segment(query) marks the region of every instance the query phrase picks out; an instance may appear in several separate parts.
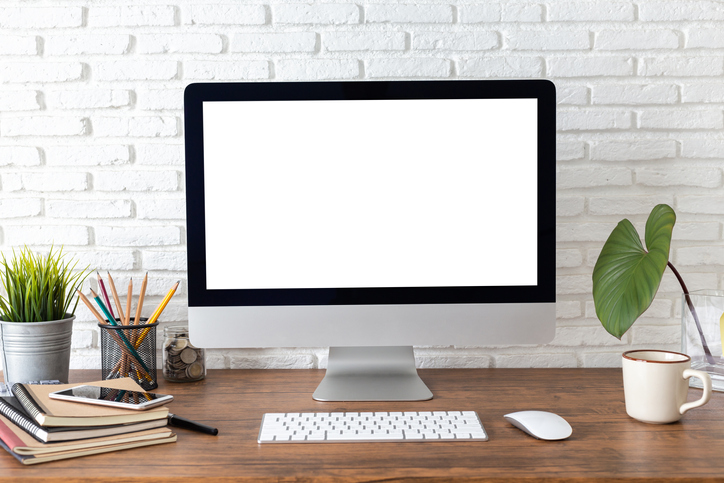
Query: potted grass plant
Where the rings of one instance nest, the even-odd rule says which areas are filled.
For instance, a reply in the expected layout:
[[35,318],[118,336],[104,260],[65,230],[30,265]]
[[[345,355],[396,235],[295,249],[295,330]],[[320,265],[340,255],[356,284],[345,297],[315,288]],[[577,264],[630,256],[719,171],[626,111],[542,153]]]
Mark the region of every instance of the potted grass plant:
[[47,256],[35,253],[25,246],[17,252],[13,250],[12,256],[8,261],[3,254],[0,263],[0,278],[4,294],[0,294],[0,347],[2,351],[4,378],[8,383],[50,380],[68,381],[69,364],[73,323],[78,300],[73,304],[74,294],[89,274],[87,268],[76,271],[77,261],[66,263],[63,251],[51,248]]

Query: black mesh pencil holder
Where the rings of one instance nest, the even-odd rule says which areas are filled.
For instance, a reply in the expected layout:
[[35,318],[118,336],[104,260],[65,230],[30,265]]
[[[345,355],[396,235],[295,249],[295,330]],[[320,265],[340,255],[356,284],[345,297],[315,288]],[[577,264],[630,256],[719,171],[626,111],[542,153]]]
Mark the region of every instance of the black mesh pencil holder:
[[129,377],[136,381],[146,391],[158,388],[156,365],[156,330],[159,323],[145,324],[148,318],[141,318],[138,325],[121,325],[119,321],[115,326],[99,323],[101,335],[102,377],[105,380],[125,377]]

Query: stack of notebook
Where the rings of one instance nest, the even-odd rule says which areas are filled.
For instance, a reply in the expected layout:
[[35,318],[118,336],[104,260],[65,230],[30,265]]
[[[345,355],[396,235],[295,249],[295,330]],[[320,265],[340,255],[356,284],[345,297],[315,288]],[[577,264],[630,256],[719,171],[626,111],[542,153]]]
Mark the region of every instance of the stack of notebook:
[[[11,389],[15,397],[0,397],[0,445],[22,463],[28,465],[63,459],[172,442],[176,441],[176,435],[166,427],[168,412],[166,406],[139,411],[62,401],[49,398],[49,393],[72,387],[79,384],[46,385],[14,384]],[[127,390],[144,391],[131,378],[86,383],[86,384]]]

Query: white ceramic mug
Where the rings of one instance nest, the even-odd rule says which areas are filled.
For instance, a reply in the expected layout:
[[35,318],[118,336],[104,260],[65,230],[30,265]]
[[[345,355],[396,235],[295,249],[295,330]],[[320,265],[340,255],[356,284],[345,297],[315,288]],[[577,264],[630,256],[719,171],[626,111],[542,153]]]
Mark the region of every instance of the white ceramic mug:
[[[629,416],[646,423],[662,424],[678,421],[688,410],[702,406],[710,400],[712,388],[710,376],[704,372],[691,369],[691,357],[681,353],[658,350],[631,350],[623,353],[623,378],[626,410]],[[699,400],[687,403],[687,398],[690,376],[702,379],[703,395]]]

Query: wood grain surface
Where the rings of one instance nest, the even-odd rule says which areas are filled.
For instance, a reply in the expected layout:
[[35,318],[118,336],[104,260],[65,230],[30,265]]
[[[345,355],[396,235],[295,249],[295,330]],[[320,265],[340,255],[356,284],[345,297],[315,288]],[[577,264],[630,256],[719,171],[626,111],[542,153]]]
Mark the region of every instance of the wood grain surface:
[[[210,370],[206,380],[194,383],[168,383],[161,378],[158,392],[174,394],[171,412],[219,428],[218,437],[178,429],[178,443],[24,467],[8,454],[0,453],[0,482],[132,482],[189,481],[218,482],[245,481],[397,481],[419,479],[441,481],[465,480],[474,481],[610,481],[724,481],[724,394],[715,392],[709,404],[686,414],[680,422],[667,425],[650,425],[630,419],[625,413],[621,369],[436,369],[418,371],[436,397],[424,402],[377,402],[321,403],[310,397],[323,375],[321,370]],[[383,411],[477,410],[490,438],[488,442],[433,442],[328,444],[256,444],[262,413],[271,412]],[[534,439],[503,420],[503,414],[519,410],[552,410],[567,419],[573,427],[573,435],[565,441],[547,442]],[[82,382],[100,379],[100,371],[72,371],[71,382]],[[700,397],[701,390],[690,389],[690,401]]]

